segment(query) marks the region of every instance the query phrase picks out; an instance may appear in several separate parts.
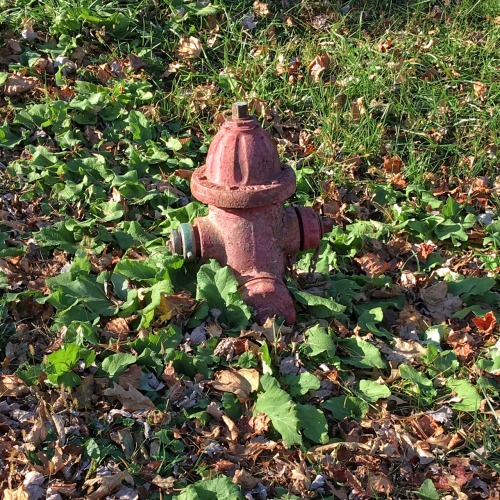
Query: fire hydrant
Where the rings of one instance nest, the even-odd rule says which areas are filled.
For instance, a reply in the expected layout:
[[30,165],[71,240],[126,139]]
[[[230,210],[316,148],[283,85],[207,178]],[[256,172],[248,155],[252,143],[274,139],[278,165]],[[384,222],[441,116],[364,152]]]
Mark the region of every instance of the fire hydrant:
[[271,138],[254,117],[249,116],[247,102],[238,102],[233,105],[231,117],[227,119],[209,147],[205,165],[195,170],[191,179],[191,190],[194,197],[209,206],[209,212],[207,216],[194,219],[193,224],[183,224],[171,233],[169,245],[173,252],[184,256],[186,260],[206,261],[211,258],[232,269],[239,284],[243,299],[255,310],[257,322],[263,323],[268,317],[283,316],[287,324],[293,324],[296,316],[293,300],[283,280],[288,260],[300,250],[316,249],[323,235],[332,228],[331,219],[320,217],[312,208],[283,206],[283,202],[296,191],[296,177],[292,168],[280,162],[278,151]]

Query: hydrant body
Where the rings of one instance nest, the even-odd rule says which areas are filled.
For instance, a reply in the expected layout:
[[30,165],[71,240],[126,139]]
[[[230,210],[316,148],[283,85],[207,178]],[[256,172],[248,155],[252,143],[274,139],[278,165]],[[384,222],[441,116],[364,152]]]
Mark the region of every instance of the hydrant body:
[[257,321],[264,322],[267,317],[283,316],[287,324],[293,324],[295,320],[295,310],[292,298],[283,280],[288,260],[300,250],[314,249],[318,246],[323,233],[331,228],[329,221],[317,215],[311,208],[299,207],[284,207],[283,202],[295,192],[296,186],[295,174],[292,168],[280,162],[277,150],[269,135],[264,131],[256,119],[248,115],[246,103],[236,103],[233,107],[233,115],[224,124],[213,140],[208,152],[206,164],[195,171],[191,179],[192,194],[199,200],[209,205],[209,216],[194,219],[193,225],[182,224],[178,231],[173,231],[170,240],[171,249],[190,260],[198,259],[202,262],[212,258],[232,269],[241,287],[240,291],[244,300],[255,309]]

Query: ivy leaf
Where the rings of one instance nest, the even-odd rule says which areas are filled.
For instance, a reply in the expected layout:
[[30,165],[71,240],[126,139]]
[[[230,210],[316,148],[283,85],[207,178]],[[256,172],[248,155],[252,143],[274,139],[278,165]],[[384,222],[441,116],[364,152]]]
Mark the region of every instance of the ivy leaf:
[[482,399],[476,388],[467,380],[459,380],[451,379],[447,381],[447,387],[455,393],[462,401],[453,404],[454,409],[473,412],[479,409]]
[[334,356],[336,348],[332,337],[323,327],[316,325],[306,331],[306,341],[303,345],[303,349],[306,354],[311,357],[314,357],[324,352],[330,356]]
[[323,412],[319,409],[311,405],[297,404],[297,413],[305,436],[313,442],[315,443],[324,444],[329,441],[328,430],[328,424]]
[[422,484],[420,488],[414,492],[423,500],[439,500],[439,494],[436,489],[431,479],[426,479]]
[[219,319],[220,322],[228,325],[231,330],[239,330],[245,327],[251,315],[250,309],[237,292],[239,285],[231,271],[228,267],[222,267],[214,260],[210,260],[210,262],[201,266],[197,275],[197,299],[205,299],[209,305],[210,309],[216,309],[221,312]]
[[244,500],[245,498],[242,493],[240,487],[232,482],[231,478],[224,476],[220,476],[209,480],[203,479],[185,488],[180,494],[175,497],[178,500],[198,500],[202,499],[207,500]]
[[153,136],[152,131],[152,127],[148,120],[144,114],[135,110],[130,111],[128,120],[129,124],[130,131],[132,132],[132,137],[134,141],[139,141],[144,142],[148,140],[152,140]]
[[338,397],[334,397],[329,399],[322,404],[323,407],[331,412],[334,419],[341,421],[345,418],[360,420],[368,413],[369,407],[367,402],[357,397],[349,396],[340,396]]
[[101,366],[104,371],[112,378],[120,374],[130,365],[135,363],[137,359],[134,355],[127,353],[116,353],[104,359]]
[[368,402],[375,402],[380,399],[387,398],[391,395],[390,389],[384,384],[380,384],[374,381],[370,380],[361,380],[359,383],[359,391],[363,399]]
[[289,283],[288,285],[291,292],[297,302],[306,306],[310,314],[317,318],[329,318],[341,315],[346,310],[346,306],[338,303],[332,298],[327,298],[305,292],[299,290]]
[[358,337],[345,338],[347,339],[336,338],[336,341],[348,355],[348,357],[341,357],[341,361],[349,365],[350,365],[362,368],[377,368],[382,369],[386,367],[386,364],[382,357],[378,348]]
[[286,446],[291,446],[295,444],[302,444],[302,438],[298,432],[300,422],[298,417],[297,406],[292,400],[289,394],[280,388],[276,379],[270,375],[265,374],[261,378],[261,384],[263,391],[258,394],[257,401],[254,410],[254,414],[263,413],[269,417],[275,430],[281,435]]
[[412,385],[414,393],[421,396],[428,401],[433,399],[437,394],[437,392],[433,385],[432,381],[423,375],[421,373],[411,366],[403,364],[399,366],[401,377],[405,380],[409,381]]
[[320,380],[314,375],[308,372],[304,372],[297,375],[285,375],[283,379],[288,388],[289,392],[292,397],[298,396],[302,396],[311,390],[316,390],[320,388]]

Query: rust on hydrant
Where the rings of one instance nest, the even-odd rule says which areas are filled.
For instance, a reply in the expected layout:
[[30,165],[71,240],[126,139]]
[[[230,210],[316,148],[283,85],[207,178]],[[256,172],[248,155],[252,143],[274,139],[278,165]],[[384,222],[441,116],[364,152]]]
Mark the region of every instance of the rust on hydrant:
[[255,118],[249,115],[247,103],[238,102],[233,105],[232,116],[228,118],[214,138],[208,150],[206,164],[195,171],[191,179],[191,190],[194,197],[209,206],[209,214],[205,217],[196,218],[192,224],[181,224],[179,229],[172,232],[169,244],[174,253],[182,254],[188,260],[206,261],[212,259],[231,268],[241,286],[240,291],[244,300],[255,309],[257,321],[262,322],[272,316],[283,316],[287,324],[293,324],[296,316],[293,300],[283,280],[288,257],[292,257],[300,250],[316,249],[323,235],[332,228],[331,220],[321,217],[308,207],[284,207],[282,203],[296,191],[296,178],[292,167],[281,163],[274,143]]

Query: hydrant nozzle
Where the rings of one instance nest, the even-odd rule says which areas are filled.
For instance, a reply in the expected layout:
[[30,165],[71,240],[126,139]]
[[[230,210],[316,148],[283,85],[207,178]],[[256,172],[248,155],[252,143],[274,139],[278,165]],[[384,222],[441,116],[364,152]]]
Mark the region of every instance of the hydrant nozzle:
[[209,147],[206,164],[196,170],[191,177],[191,190],[194,197],[209,206],[208,216],[194,219],[193,224],[181,224],[177,230],[172,231],[169,244],[173,253],[183,255],[186,260],[206,261],[212,258],[232,269],[240,285],[240,291],[245,301],[255,309],[257,319],[260,323],[273,316],[283,316],[288,324],[294,323],[296,314],[292,298],[283,280],[288,259],[299,251],[317,248],[324,233],[332,229],[331,221],[321,217],[308,207],[284,207],[282,203],[296,191],[296,179],[293,169],[280,161],[277,150],[271,138],[255,118],[249,114],[247,102],[235,102],[232,107],[232,115],[222,126]]

